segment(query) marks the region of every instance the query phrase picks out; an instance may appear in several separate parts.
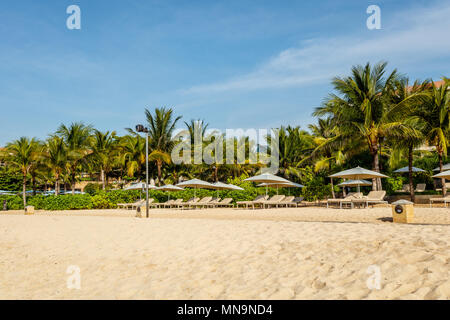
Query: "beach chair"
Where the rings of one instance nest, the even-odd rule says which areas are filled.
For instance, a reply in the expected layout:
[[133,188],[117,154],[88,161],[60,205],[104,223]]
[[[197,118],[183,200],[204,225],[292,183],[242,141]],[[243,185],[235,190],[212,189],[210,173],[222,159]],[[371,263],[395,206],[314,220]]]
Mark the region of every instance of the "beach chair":
[[177,199],[173,201],[173,202],[169,204],[166,204],[162,207],[167,208],[178,208],[179,204],[183,203],[183,199],[181,198],[179,199]]
[[417,193],[425,192],[426,188],[426,184],[424,183],[419,183],[421,184],[417,184],[415,191]]
[[445,207],[447,207],[447,203],[449,203],[450,201],[450,195],[447,196],[438,198],[430,198],[430,208],[432,208],[432,204],[436,202],[443,202]]
[[293,201],[289,204],[288,203],[288,207],[299,207],[302,202],[305,199],[302,197],[295,197]]
[[353,208],[352,199],[355,198],[360,198],[362,197],[362,193],[351,192],[346,195],[345,198],[335,199],[327,199],[327,207],[328,209],[330,205],[337,204],[342,208],[343,206],[343,204],[347,204],[351,206],[351,208]]
[[[450,183],[446,182],[445,185],[447,190],[450,190]],[[435,191],[441,192],[442,190],[442,188],[436,188]]]
[[259,200],[264,200],[268,199],[268,196],[266,195],[259,195],[252,201],[237,201],[236,204],[237,209],[240,206],[245,206],[248,210],[249,206],[253,206],[254,202],[261,201]]
[[172,207],[184,209],[184,208],[193,204],[194,203],[198,202],[201,199],[197,197],[193,197],[191,198],[185,202],[181,202],[177,204],[172,205]]
[[[206,207],[209,202],[213,201],[213,197],[209,196],[207,197],[205,197],[189,206],[190,209],[191,205],[193,208],[199,208]],[[218,199],[216,198],[215,198],[216,200]]]
[[133,203],[119,203],[117,204],[118,208],[123,208],[125,209],[137,207],[144,203],[145,202],[145,198],[144,200],[139,200]]
[[410,188],[409,184],[405,184],[401,187],[403,188],[399,190],[395,190],[396,193],[408,193],[410,192]]
[[368,195],[361,198],[354,198],[351,200],[353,204],[364,205],[367,207],[371,204],[373,205],[376,204],[388,204],[388,202],[383,200],[386,194],[386,191],[382,190],[379,191],[370,191]]
[[222,200],[208,203],[207,206],[210,207],[216,208],[221,207],[232,207],[234,206],[232,202],[234,200],[231,198],[225,198]]
[[270,198],[271,199],[265,200],[255,201],[253,205],[253,209],[255,205],[258,205],[265,209],[266,207],[266,205],[268,209],[270,205],[274,206],[278,207],[278,206],[280,203],[285,197],[285,195],[275,195]]
[[285,196],[282,200],[277,203],[279,204],[276,204],[276,207],[288,207],[289,205],[294,203],[295,196]]

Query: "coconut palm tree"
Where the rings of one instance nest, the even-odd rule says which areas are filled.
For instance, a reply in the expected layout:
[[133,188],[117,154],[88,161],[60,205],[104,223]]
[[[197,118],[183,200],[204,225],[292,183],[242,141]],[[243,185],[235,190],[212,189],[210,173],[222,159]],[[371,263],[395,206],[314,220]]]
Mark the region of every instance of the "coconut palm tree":
[[423,124],[415,115],[416,111],[422,107],[423,103],[427,101],[429,96],[427,92],[429,85],[429,81],[419,82],[417,79],[412,86],[410,86],[408,77],[394,81],[394,89],[390,97],[390,115],[392,121],[401,121],[405,129],[399,132],[392,131],[389,140],[390,144],[394,147],[394,153],[406,153],[408,160],[408,175],[411,201],[414,202],[415,198],[413,182],[413,153],[414,149],[422,145],[424,141],[424,137],[423,132],[424,128]]
[[63,139],[54,135],[47,140],[43,154],[43,161],[46,166],[50,169],[54,177],[55,181],[55,196],[59,195],[60,191],[60,180],[62,175],[66,168],[68,156],[68,151]]
[[142,137],[135,133],[132,133],[132,135],[127,135],[119,139],[118,146],[118,158],[121,164],[126,168],[126,172],[129,177],[139,176],[141,172],[141,168],[145,163],[146,154],[145,149],[145,141]]
[[[334,78],[332,82],[337,94],[331,94],[325,103],[314,112],[314,116],[324,116],[328,115],[332,117],[334,123],[339,126],[340,138],[351,139],[362,139],[366,142],[372,157],[372,168],[376,171],[380,172],[379,154],[381,142],[386,135],[391,131],[399,129],[401,124],[397,122],[391,122],[386,102],[393,89],[393,82],[398,78],[396,69],[385,78],[386,68],[387,62],[380,62],[373,66],[368,63],[364,66],[359,65],[352,68],[352,75],[344,78],[338,77]],[[374,179],[373,188],[375,190],[381,189],[381,183],[380,179]]]
[[[450,123],[450,83],[449,79],[444,78],[444,83],[439,87],[432,81],[429,93],[428,100],[415,110],[414,117],[420,121],[422,125],[424,135],[426,140],[430,146],[435,146],[436,150],[438,154],[440,171],[443,169],[443,158],[447,153],[447,147],[449,143]],[[442,186],[444,197],[446,193],[445,179],[442,179]]]
[[108,174],[112,171],[115,160],[116,155],[118,150],[115,137],[116,137],[116,131],[110,132],[108,131],[104,133],[98,130],[94,130],[94,134],[91,140],[91,147],[92,153],[87,156],[87,159],[93,162],[94,166],[100,170],[100,178],[102,185],[103,190],[105,190],[108,179]]
[[151,151],[152,158],[156,163],[158,174],[158,184],[161,185],[161,168],[164,163],[170,163],[170,154],[174,145],[172,138],[176,123],[181,119],[181,116],[174,118],[172,109],[160,108],[155,108],[153,115],[147,108],[145,111],[149,132],[149,148]]
[[76,176],[82,162],[86,160],[86,156],[90,153],[90,141],[91,133],[93,129],[91,125],[85,125],[80,122],[76,122],[67,127],[66,125],[62,124],[59,127],[56,132],[56,135],[60,136],[64,141],[67,147],[68,153],[68,172],[70,176],[70,181],[72,190],[72,194],[75,194],[75,188]]
[[22,174],[23,180],[22,186],[23,196],[23,200],[24,208],[26,205],[26,191],[27,177],[31,168],[37,164],[41,150],[41,145],[39,141],[34,138],[30,139],[25,137],[21,137],[21,138],[10,143],[6,146],[8,154],[6,159],[7,163],[20,170]]

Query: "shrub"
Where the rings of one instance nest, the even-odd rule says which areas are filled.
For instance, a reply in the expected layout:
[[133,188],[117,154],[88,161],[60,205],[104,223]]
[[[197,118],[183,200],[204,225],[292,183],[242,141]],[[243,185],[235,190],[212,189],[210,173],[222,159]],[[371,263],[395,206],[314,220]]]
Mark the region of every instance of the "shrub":
[[101,188],[100,184],[96,183],[89,183],[85,186],[84,191],[84,192],[90,195],[95,195]]

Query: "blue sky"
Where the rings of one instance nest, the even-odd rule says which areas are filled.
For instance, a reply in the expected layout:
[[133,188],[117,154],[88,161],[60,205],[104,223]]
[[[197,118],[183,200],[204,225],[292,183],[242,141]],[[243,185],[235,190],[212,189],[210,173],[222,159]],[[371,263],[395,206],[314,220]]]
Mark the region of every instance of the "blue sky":
[[[43,139],[61,123],[82,121],[103,130],[115,130],[119,133],[143,120],[144,107],[172,107],[186,121],[199,118],[206,120],[212,128],[269,128],[287,124],[305,126],[314,121],[311,114],[331,90],[330,81],[333,76],[347,74],[352,65],[387,60],[390,68],[395,67],[413,79],[438,78],[450,75],[450,1],[232,1],[171,1],[67,0],[42,1],[20,0],[0,2],[0,104],[1,112],[0,145],[24,135]],[[81,7],[81,30],[67,30],[66,25],[66,9],[71,3]],[[381,7],[382,30],[366,29],[367,8],[371,3]]]

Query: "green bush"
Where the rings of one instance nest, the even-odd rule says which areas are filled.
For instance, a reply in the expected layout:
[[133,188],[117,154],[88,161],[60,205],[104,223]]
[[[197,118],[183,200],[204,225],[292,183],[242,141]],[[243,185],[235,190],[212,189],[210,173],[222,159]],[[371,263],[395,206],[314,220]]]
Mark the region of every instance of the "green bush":
[[94,195],[101,190],[101,185],[97,183],[89,183],[85,186],[84,191],[84,192],[90,195]]
[[384,188],[386,191],[387,195],[389,195],[394,194],[396,190],[401,190],[403,186],[403,183],[405,179],[406,178],[399,176],[395,177],[391,177],[384,179]]
[[92,205],[94,209],[108,209],[112,208],[117,207],[117,206],[109,201],[108,200],[105,196],[101,195],[94,195],[92,198]]

